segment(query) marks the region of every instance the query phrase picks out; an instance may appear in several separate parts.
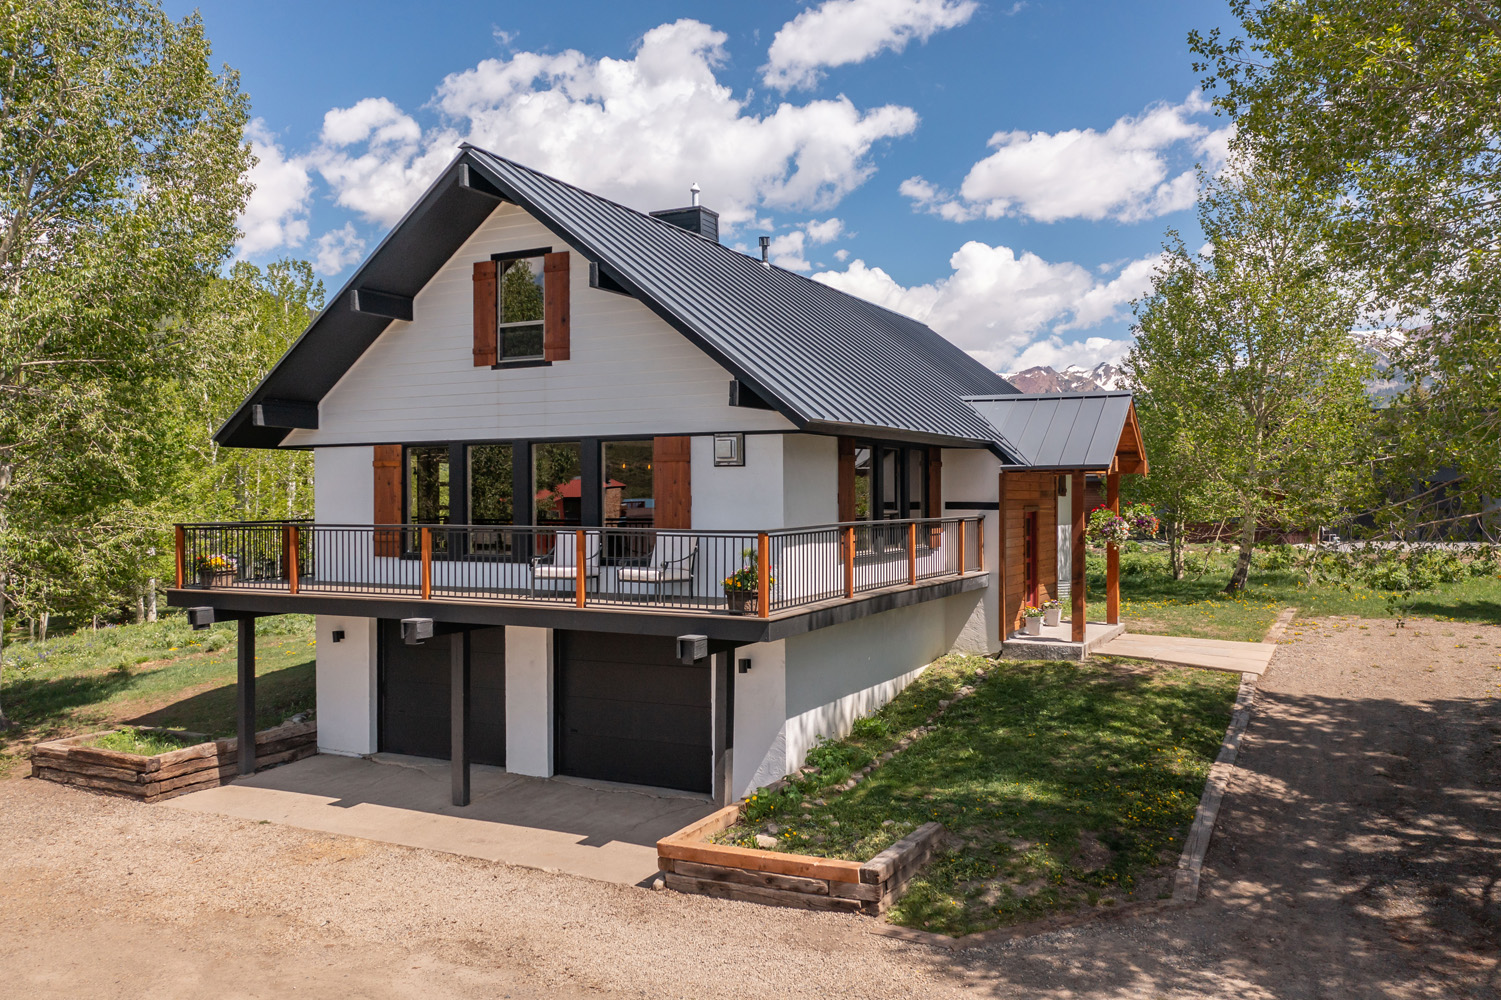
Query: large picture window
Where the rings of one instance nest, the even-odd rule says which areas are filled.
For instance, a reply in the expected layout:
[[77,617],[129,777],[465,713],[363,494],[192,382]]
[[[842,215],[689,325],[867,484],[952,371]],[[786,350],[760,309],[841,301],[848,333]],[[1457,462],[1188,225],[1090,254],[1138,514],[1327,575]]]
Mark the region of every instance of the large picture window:
[[471,445],[468,449],[468,479],[470,523],[478,525],[509,525],[514,523],[513,483],[513,447],[508,444]]
[[928,509],[928,453],[925,447],[866,441],[857,441],[855,445],[854,516],[857,521],[878,520],[896,520],[934,516]]
[[550,442],[533,445],[533,523],[540,526],[575,526],[582,524],[582,470],[580,442]]
[[503,259],[498,260],[497,329],[497,353],[499,361],[540,360],[544,355],[544,259],[540,256]]
[[655,516],[653,457],[653,442],[649,439],[636,441],[608,441],[603,444],[603,470],[602,481],[604,485],[603,511],[604,523],[608,526],[649,528],[654,526]]
[[449,453],[446,445],[431,446],[415,446],[407,448],[406,476],[406,523],[432,525],[450,523],[451,508]]

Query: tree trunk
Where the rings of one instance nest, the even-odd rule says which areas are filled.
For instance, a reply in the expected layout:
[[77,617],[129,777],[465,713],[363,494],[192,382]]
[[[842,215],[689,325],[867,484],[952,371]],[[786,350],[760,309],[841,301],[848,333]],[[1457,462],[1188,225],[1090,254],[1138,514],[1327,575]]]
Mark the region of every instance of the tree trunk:
[[157,596],[157,582],[156,578],[151,578],[148,582],[146,618],[148,622],[155,623],[158,619]]
[[1244,590],[1247,583],[1255,541],[1257,521],[1254,511],[1246,510],[1242,523],[1237,560],[1230,579],[1225,588],[1226,593],[1238,593]]
[[[0,574],[0,696],[3,696],[4,668],[5,611],[6,605],[5,579],[4,574]],[[0,731],[10,728],[11,723],[4,714],[3,699],[0,699]]]
[[135,621],[138,625],[144,623],[145,619],[145,601],[144,592],[138,588],[137,594]]
[[40,619],[40,626],[39,641],[45,643],[47,637],[47,633],[50,617],[50,611],[42,611]]
[[1179,517],[1175,515],[1170,519],[1167,530],[1169,547],[1170,570],[1174,580],[1182,580],[1185,576],[1184,543],[1183,538],[1185,525]]

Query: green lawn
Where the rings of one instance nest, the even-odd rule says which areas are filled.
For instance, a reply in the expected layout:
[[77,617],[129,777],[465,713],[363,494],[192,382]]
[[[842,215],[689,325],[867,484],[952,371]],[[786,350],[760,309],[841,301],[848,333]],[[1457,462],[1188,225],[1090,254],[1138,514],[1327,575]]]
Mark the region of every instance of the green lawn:
[[[1205,571],[1180,581],[1172,580],[1165,551],[1123,552],[1121,575],[1121,616],[1130,631],[1258,642],[1282,608],[1295,607],[1301,616],[1348,616],[1382,618],[1391,617],[1385,594],[1358,586],[1348,591],[1337,583],[1306,584],[1304,574],[1293,570],[1267,570],[1254,560],[1246,591],[1233,597],[1222,592],[1233,565],[1232,553],[1209,554],[1207,546],[1192,546],[1194,558],[1205,560]],[[1409,614],[1414,617],[1501,624],[1501,577],[1472,577],[1416,595]],[[1088,616],[1092,621],[1105,619],[1103,559],[1093,554],[1089,561]]]
[[[184,729],[217,737],[235,733],[235,624],[223,624],[194,633],[180,616],[155,623],[81,631],[42,643],[7,645],[0,701],[6,713],[18,726],[0,734],[0,776],[16,772],[28,758],[32,743],[111,727],[124,723]],[[306,616],[274,616],[257,621],[257,727],[266,728],[314,707],[314,650],[312,618]]]
[[[1203,671],[1134,669],[1113,663],[991,662],[979,657],[949,657],[937,664],[847,739],[820,745],[809,758],[821,770],[780,794],[758,795],[747,805],[745,822],[717,839],[749,846],[772,826],[786,851],[864,861],[929,820],[942,821],[954,842],[930,862],[890,914],[893,922],[956,935],[1072,909],[1161,895],[1165,888],[1158,880],[1172,870],[1229,719],[1239,677]],[[975,692],[951,705],[933,729],[878,768],[851,791],[833,795],[830,790],[876,758],[966,684]]]

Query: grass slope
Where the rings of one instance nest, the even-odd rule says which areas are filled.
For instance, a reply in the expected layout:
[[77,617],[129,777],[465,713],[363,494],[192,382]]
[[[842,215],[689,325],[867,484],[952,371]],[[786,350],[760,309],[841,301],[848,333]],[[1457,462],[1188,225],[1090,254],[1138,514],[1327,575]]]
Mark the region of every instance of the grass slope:
[[[194,633],[182,618],[174,617],[157,623],[81,631],[42,643],[7,646],[0,703],[17,726],[0,734],[0,776],[16,772],[28,757],[32,743],[125,724],[184,729],[217,737],[235,734],[235,624],[223,624]],[[314,651],[312,618],[305,616],[274,616],[257,621],[257,728],[267,728],[314,706]]]
[[[951,847],[935,856],[890,914],[897,923],[956,935],[1086,906],[1162,895],[1228,721],[1239,677],[1202,671],[1138,669],[1114,663],[991,662],[975,657],[949,657],[937,664],[847,739],[822,744],[809,758],[821,771],[779,794],[759,795],[746,808],[746,822],[720,836],[722,841],[754,847],[756,833],[775,835],[787,851],[864,861],[925,822],[938,819],[950,833]],[[953,696],[971,686],[974,693],[951,703],[932,729],[843,794],[833,790]]]

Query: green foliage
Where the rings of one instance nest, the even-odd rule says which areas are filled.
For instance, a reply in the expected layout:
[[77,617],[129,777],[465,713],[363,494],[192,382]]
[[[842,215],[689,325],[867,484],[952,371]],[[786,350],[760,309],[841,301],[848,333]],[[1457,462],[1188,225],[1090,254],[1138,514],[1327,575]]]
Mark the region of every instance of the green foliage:
[[851,736],[857,739],[881,739],[890,735],[890,725],[884,718],[877,716],[870,716],[856,720],[852,727]]
[[119,752],[147,756],[152,756],[193,745],[192,741],[168,732],[160,732],[130,727],[122,728],[87,741],[86,745]]
[[[1321,200],[1304,198],[1282,175],[1241,166],[1204,185],[1199,219],[1214,252],[1208,256],[1191,252],[1176,233],[1171,233],[1150,294],[1135,304],[1137,340],[1122,367],[1128,381],[1142,396],[1144,429],[1163,421],[1150,447],[1153,475],[1169,481],[1155,491],[1160,504],[1190,504],[1198,520],[1239,519],[1241,536],[1238,563],[1226,587],[1233,591],[1245,586],[1259,523],[1322,524],[1341,516],[1362,499],[1369,482],[1358,462],[1370,418],[1363,385],[1371,365],[1349,333],[1359,307],[1359,289],[1327,262],[1328,208]],[[1181,509],[1170,516],[1182,525]]]
[[[1395,481],[1421,481],[1443,467],[1461,470],[1459,514],[1483,510],[1483,497],[1501,495],[1501,202],[1494,194],[1501,186],[1501,32],[1494,4],[1459,4],[1438,0],[1304,0],[1282,3],[1230,0],[1241,34],[1227,39],[1218,30],[1189,37],[1216,103],[1236,123],[1236,144],[1263,162],[1274,163],[1336,210],[1329,250],[1340,267],[1372,275],[1378,284],[1374,306],[1395,315],[1409,330],[1389,343],[1395,369],[1413,386],[1395,403],[1398,414],[1381,454]],[[1401,529],[1421,500],[1385,511],[1387,530]],[[1439,510],[1417,520],[1443,520],[1455,512]]]

